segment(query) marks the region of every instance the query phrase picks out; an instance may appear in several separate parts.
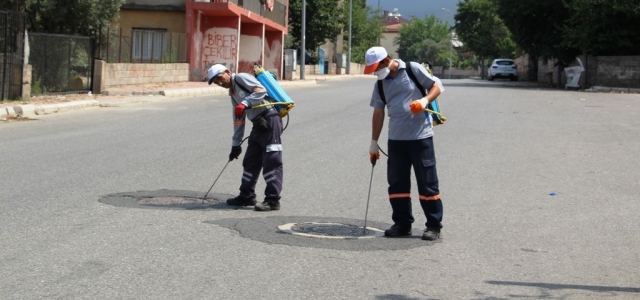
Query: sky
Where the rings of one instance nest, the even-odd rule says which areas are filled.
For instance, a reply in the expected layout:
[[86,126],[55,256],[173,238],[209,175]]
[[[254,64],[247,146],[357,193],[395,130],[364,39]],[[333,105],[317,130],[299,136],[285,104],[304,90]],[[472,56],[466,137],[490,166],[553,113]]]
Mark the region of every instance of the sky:
[[[454,22],[452,14],[455,14],[457,9],[457,5],[460,0],[366,0],[367,5],[375,9],[380,5],[381,10],[393,11],[394,8],[398,8],[400,14],[407,19],[410,19],[414,15],[420,19],[432,14],[446,22],[450,25],[454,25]],[[442,8],[448,9],[451,13],[442,10]]]

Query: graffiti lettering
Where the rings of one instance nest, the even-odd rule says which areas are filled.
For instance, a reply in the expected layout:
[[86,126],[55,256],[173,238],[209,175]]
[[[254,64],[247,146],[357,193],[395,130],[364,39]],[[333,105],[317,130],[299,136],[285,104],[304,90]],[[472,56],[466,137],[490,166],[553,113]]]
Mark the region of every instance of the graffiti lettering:
[[203,48],[203,55],[205,60],[214,61],[217,59],[228,60],[235,60],[237,56],[237,37],[234,35],[207,34],[206,44]]

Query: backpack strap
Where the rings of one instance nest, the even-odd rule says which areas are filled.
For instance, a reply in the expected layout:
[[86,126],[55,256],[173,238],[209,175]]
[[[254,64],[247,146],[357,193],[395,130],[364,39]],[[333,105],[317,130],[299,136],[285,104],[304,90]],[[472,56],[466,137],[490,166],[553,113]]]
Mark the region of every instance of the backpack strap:
[[[237,77],[234,77],[234,81],[236,84],[238,86],[249,95],[253,93],[237,81]],[[271,98],[267,93],[264,98],[264,99],[262,100],[267,102],[263,104],[267,104],[271,102],[278,102]]]
[[383,88],[382,84],[382,80],[378,80],[377,82],[377,86],[378,92],[383,103],[386,105],[387,103]]
[[[409,62],[407,68],[405,68],[405,69],[407,73],[410,78],[419,89],[424,98],[425,94],[426,95],[424,88],[421,84],[417,79],[411,67],[411,62]],[[382,84],[382,80],[378,80],[377,82],[377,86],[378,92],[383,103],[386,105],[387,103]]]
[[250,91],[245,87],[238,82],[236,77],[234,77],[234,81],[237,86],[238,86],[244,91],[249,94],[252,94],[252,92]]
[[420,82],[417,79],[411,67],[412,62],[409,62],[407,67],[406,70],[408,75],[419,89],[423,97],[426,96],[426,92],[424,88]]
[[[415,85],[419,88],[421,93],[424,96],[422,97],[426,96],[426,92],[423,86],[418,81],[411,67],[411,62],[409,62],[409,67],[406,68],[407,72],[409,76],[413,81]],[[431,113],[432,118],[434,123],[434,125],[443,124],[446,119],[440,115],[435,113]],[[436,99],[427,105],[427,109],[439,112],[439,108],[437,105],[437,99]],[[436,105],[434,108],[434,104]]]

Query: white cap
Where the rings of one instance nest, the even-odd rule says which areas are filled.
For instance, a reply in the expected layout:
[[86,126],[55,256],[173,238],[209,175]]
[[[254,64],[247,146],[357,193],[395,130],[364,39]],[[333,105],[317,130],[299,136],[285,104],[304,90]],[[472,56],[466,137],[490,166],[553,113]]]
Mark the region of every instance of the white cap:
[[227,69],[224,65],[220,64],[213,64],[208,70],[208,84],[211,85],[214,79],[218,74],[227,70]]
[[377,69],[379,62],[388,57],[387,51],[382,47],[371,47],[366,51],[365,56],[365,62],[366,66],[363,74],[368,74],[372,73]]

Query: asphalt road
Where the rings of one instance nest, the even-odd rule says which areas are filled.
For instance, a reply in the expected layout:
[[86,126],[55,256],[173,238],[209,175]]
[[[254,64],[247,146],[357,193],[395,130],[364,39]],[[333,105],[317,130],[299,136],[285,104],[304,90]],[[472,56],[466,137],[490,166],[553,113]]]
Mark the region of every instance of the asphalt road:
[[[368,105],[374,82],[370,79],[354,79],[319,84],[315,87],[287,89],[296,104],[283,137],[285,176],[281,211],[257,212],[247,209],[232,209],[223,203],[173,207],[136,205],[136,197],[202,197],[226,164],[232,135],[231,107],[227,96],[192,97],[114,108],[95,108],[41,117],[37,120],[0,124],[0,299],[507,299],[530,298],[561,299],[640,299],[640,117],[640,95],[600,94],[522,87],[507,81],[443,80],[446,90],[440,99],[447,124],[436,127],[435,145],[444,211],[443,241],[432,244],[419,239],[425,220],[416,200],[413,205],[416,219],[413,238],[396,239],[378,238],[351,240],[302,237],[275,232],[280,223],[328,222],[362,227],[372,166],[368,161],[372,109]],[[368,225],[382,230],[391,224],[391,211],[386,194],[386,159],[374,167]],[[214,200],[236,195],[242,172],[239,160],[229,164],[212,190]],[[262,178],[256,190],[265,189]]]

